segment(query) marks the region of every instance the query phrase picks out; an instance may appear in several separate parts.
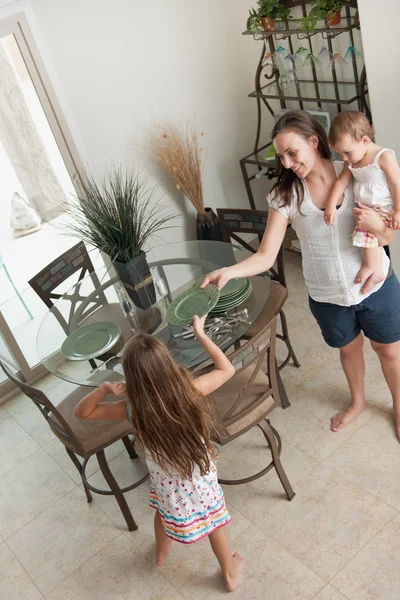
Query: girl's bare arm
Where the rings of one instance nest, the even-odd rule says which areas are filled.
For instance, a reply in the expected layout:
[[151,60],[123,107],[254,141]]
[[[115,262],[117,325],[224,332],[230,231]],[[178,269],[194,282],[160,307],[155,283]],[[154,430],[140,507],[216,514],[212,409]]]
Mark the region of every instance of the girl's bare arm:
[[76,406],[74,412],[75,417],[85,420],[122,420],[126,418],[126,400],[122,400],[117,402],[101,402],[109,394],[119,397],[125,394],[125,385],[121,382],[106,382],[85,396]]
[[396,157],[390,152],[388,151],[383,153],[379,160],[379,164],[384,172],[386,177],[391,194],[394,209],[393,222],[393,229],[400,229],[400,169]]
[[345,163],[344,167],[341,173],[333,185],[331,189],[330,193],[324,213],[324,217],[326,224],[332,225],[334,221],[336,212],[336,208],[339,203],[340,205],[344,193],[346,189],[350,184],[352,176],[347,164]]
[[213,371],[195,378],[193,383],[198,391],[204,396],[208,395],[220,387],[234,375],[235,370],[232,364],[221,349],[205,334],[203,329],[205,317],[201,319],[198,317],[194,317],[194,331],[197,339],[200,343],[213,362],[215,367]]

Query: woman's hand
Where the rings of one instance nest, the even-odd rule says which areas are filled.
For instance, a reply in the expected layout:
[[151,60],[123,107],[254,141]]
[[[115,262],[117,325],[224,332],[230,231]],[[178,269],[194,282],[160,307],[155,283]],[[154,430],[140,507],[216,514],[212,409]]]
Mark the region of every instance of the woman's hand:
[[396,211],[393,213],[392,220],[392,226],[394,230],[396,230],[400,229],[400,211]]
[[369,232],[376,235],[385,231],[386,227],[381,218],[376,211],[372,208],[364,205],[358,202],[356,207],[353,210],[356,220],[356,226],[359,228]]
[[212,284],[218,287],[218,289],[222,289],[231,278],[230,273],[230,269],[227,267],[225,267],[220,269],[213,271],[206,275],[203,282],[200,287],[203,288],[210,284]]
[[378,242],[380,246],[389,245],[393,242],[395,235],[395,230],[389,227],[387,227],[377,212],[373,209],[360,203],[357,203],[357,207],[352,209],[356,219],[356,226],[361,229],[370,232],[378,238]]
[[193,331],[197,339],[207,334],[204,333],[204,326],[206,318],[206,316],[200,317],[196,315],[193,318]]
[[106,382],[102,384],[107,394],[112,394],[117,397],[119,397],[123,396],[126,392],[126,387],[124,382]]

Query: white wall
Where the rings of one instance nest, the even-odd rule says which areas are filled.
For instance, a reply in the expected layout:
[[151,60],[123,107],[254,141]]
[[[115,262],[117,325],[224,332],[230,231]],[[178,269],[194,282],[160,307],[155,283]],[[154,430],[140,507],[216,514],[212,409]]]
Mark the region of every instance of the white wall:
[[100,163],[118,157],[138,162],[149,172],[165,182],[175,210],[186,212],[186,229],[176,229],[162,235],[167,239],[194,238],[194,213],[189,204],[147,157],[140,148],[147,140],[155,120],[177,120],[193,116],[204,134],[205,170],[205,203],[215,208],[226,206],[249,206],[239,166],[239,158],[250,152],[254,141],[256,108],[255,101],[246,97],[254,88],[254,74],[262,44],[240,34],[245,29],[249,0],[153,0],[147,3],[140,0],[29,0],[26,12],[29,23],[83,159],[87,164]]
[[[400,48],[399,38],[400,4],[399,0],[386,0],[381,6],[383,10],[379,9],[376,0],[359,0],[359,9],[363,44],[372,114],[376,131],[376,140],[378,144],[394,149],[397,155],[398,160],[400,160],[400,112],[399,108],[400,94],[400,74],[398,64]],[[391,255],[394,268],[400,275],[400,235],[397,234],[395,243],[391,247]]]

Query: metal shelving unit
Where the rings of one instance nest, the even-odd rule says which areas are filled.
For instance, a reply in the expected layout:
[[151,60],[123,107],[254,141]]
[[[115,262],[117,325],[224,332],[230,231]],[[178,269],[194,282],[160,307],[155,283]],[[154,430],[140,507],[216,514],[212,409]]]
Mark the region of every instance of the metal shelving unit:
[[[313,51],[313,37],[320,34],[326,41],[329,52],[333,55],[332,39],[339,35],[345,34],[349,36],[350,45],[354,47],[354,29],[359,29],[359,24],[356,0],[347,0],[345,4],[344,13],[338,25],[329,27],[322,21],[318,22],[313,32],[302,31],[300,19],[294,19],[286,21],[275,21],[274,30],[253,34],[246,30],[243,34],[262,41],[262,50],[255,76],[255,89],[248,96],[255,99],[257,107],[257,127],[253,151],[239,161],[251,208],[256,208],[250,182],[265,176],[272,180],[275,170],[274,165],[265,158],[272,141],[263,144],[261,138],[262,122],[265,109],[274,117],[274,112],[270,101],[279,101],[280,109],[286,109],[288,100],[298,102],[298,108],[303,109],[305,103],[314,103],[321,109],[323,104],[336,105],[337,112],[341,112],[342,107],[357,102],[358,110],[365,112],[371,120],[371,114],[366,99],[367,90],[365,66],[359,73],[356,57],[352,56],[352,67],[353,77],[352,81],[338,81],[334,63],[329,70],[330,78],[319,79],[314,63],[310,69],[310,79],[296,79],[291,89],[283,90],[279,84],[280,72],[276,68],[269,75],[263,72],[263,61],[268,53],[272,54],[276,51],[275,42],[283,39],[287,40],[289,51],[293,55],[293,36],[306,41],[311,55]],[[307,0],[293,0],[287,3],[288,8],[301,7],[303,16],[307,16]],[[254,171],[254,165],[257,169],[255,173],[249,175],[248,166]],[[309,94],[312,87],[313,94]]]

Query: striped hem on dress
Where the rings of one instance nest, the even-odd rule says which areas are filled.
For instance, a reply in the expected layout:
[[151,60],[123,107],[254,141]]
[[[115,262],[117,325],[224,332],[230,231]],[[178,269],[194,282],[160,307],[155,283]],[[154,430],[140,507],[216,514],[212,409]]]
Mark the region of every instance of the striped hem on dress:
[[225,505],[223,497],[212,509],[204,511],[204,513],[196,513],[188,519],[181,519],[165,514],[160,507],[158,501],[156,494],[150,493],[149,503],[152,508],[158,510],[166,535],[170,538],[181,543],[189,544],[199,540],[208,535],[220,527],[230,523],[231,517]]

